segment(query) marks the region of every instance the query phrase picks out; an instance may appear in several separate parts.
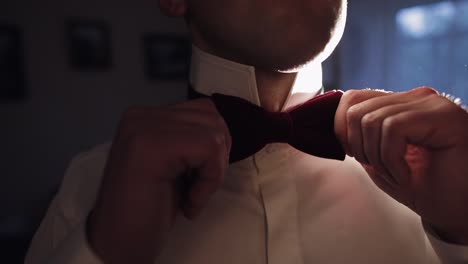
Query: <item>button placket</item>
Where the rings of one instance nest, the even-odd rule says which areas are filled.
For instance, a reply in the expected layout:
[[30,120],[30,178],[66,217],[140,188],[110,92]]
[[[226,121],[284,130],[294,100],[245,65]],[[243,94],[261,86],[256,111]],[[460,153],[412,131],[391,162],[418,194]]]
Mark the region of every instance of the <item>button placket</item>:
[[[298,204],[297,191],[291,173],[291,169],[288,164],[287,159],[281,159],[279,155],[288,155],[287,149],[276,149],[277,153],[266,155],[269,152],[265,149],[262,157],[257,160],[259,167],[259,188],[265,213],[267,259],[269,264],[280,264],[285,263],[298,264],[303,263],[300,241],[298,232],[297,209]],[[281,147],[279,146],[270,145],[270,151],[276,147]],[[283,162],[274,162],[280,160]]]

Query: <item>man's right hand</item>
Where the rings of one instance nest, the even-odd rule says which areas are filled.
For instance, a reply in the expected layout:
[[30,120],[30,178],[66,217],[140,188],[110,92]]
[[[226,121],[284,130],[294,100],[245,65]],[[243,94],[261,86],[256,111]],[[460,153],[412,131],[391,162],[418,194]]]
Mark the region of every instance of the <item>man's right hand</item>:
[[[224,121],[217,111],[215,105],[208,99],[199,99],[167,107],[158,108],[152,107],[130,109],[123,115],[107,161],[101,186],[94,209],[88,220],[88,239],[91,247],[105,263],[153,263],[165,241],[180,209],[188,219],[192,219],[197,215],[223,181],[225,171],[228,166],[231,141],[229,131]],[[187,188],[180,188],[185,183],[189,183]]]

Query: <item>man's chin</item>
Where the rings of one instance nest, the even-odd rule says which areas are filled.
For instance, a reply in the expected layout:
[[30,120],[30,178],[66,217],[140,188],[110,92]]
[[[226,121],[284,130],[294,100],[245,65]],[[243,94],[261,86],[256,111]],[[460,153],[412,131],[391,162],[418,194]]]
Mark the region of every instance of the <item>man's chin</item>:
[[279,62],[275,64],[277,68],[273,68],[274,71],[284,73],[293,73],[298,72],[310,66],[311,65],[316,65],[322,63],[322,59],[324,56],[323,52],[318,52],[320,53],[308,54],[303,56],[293,61],[284,61],[281,63]]
[[312,62],[310,62],[300,65],[287,68],[279,69],[275,70],[276,72],[285,73],[296,73],[301,71],[302,69],[307,68],[308,65],[313,64]]

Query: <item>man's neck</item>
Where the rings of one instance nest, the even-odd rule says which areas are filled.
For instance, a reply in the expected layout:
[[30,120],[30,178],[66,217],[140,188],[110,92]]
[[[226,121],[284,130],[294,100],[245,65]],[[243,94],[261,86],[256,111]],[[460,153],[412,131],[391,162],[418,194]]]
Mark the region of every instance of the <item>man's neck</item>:
[[268,72],[256,69],[255,75],[257,84],[258,94],[260,100],[261,106],[267,110],[276,112],[282,109],[289,95],[291,89],[295,81],[297,73],[290,73]]

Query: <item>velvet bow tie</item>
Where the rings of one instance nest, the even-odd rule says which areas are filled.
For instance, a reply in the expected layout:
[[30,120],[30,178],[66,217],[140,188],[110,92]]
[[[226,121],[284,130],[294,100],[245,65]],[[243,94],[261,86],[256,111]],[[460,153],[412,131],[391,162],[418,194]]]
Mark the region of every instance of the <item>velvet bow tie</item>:
[[[225,121],[230,131],[232,139],[232,145],[230,155],[230,162],[236,162],[254,154],[270,143],[287,143],[301,151],[318,157],[341,160],[345,159],[345,154],[334,132],[334,121],[335,113],[342,95],[342,91],[331,91],[315,97],[285,112],[270,112],[241,98],[219,94],[215,94],[210,97],[216,106],[218,111]],[[194,98],[207,97],[190,89],[189,97]]]

